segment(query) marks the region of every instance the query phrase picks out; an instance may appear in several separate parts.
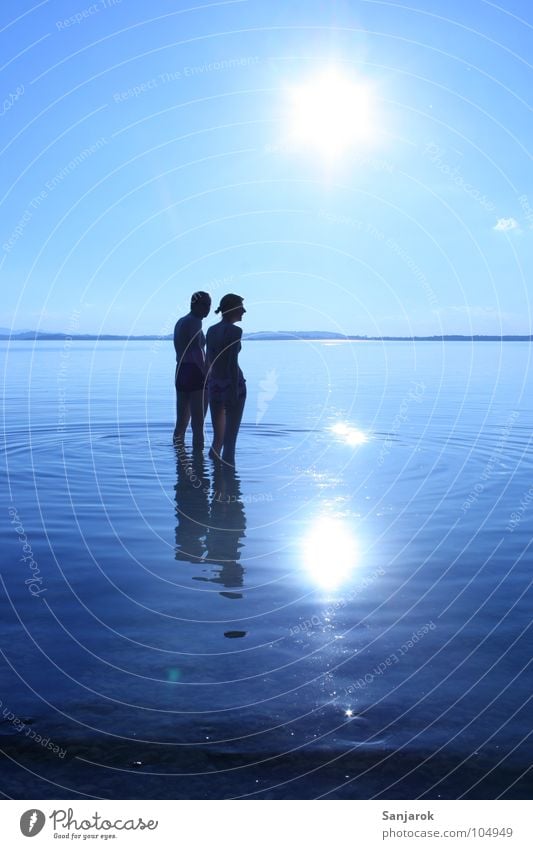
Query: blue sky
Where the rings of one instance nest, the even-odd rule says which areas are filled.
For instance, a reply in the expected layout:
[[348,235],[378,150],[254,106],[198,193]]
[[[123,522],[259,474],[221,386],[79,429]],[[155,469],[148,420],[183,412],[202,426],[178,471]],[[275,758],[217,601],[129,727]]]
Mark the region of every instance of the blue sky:
[[[524,0],[502,2],[417,0],[412,4],[356,0],[337,2],[262,0],[210,3],[50,0],[34,3],[23,1],[0,8],[2,56],[0,266],[3,290],[0,326],[74,332],[167,333],[196,288],[208,289],[216,301],[229,290],[246,298],[245,330],[320,329],[367,335],[425,333],[532,333],[530,297],[533,232],[533,172],[529,147],[533,124],[531,106],[533,11]],[[329,68],[351,83],[368,85],[373,93],[376,132],[362,144],[355,142],[329,165],[314,144],[286,144],[291,114],[287,89],[308,84]]]

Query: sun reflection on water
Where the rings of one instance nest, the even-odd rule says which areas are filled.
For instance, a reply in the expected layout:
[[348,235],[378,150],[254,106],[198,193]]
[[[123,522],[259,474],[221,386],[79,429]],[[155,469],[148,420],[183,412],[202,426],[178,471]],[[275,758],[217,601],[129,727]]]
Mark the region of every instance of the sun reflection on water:
[[344,422],[338,422],[330,428],[331,432],[340,437],[349,445],[354,446],[360,445],[368,442],[368,435],[362,431]]
[[335,517],[321,517],[316,521],[304,540],[303,547],[303,553],[305,568],[316,585],[324,589],[332,590],[337,588],[348,579],[357,565],[358,555],[356,541],[350,529],[342,519]]

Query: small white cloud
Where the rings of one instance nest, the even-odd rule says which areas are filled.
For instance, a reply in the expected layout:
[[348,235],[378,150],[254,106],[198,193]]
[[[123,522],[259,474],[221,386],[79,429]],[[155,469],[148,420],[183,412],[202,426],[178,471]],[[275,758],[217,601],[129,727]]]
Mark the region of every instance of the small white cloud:
[[493,229],[497,231],[506,232],[511,230],[518,229],[519,225],[515,218],[511,217],[507,218],[499,218],[495,224]]

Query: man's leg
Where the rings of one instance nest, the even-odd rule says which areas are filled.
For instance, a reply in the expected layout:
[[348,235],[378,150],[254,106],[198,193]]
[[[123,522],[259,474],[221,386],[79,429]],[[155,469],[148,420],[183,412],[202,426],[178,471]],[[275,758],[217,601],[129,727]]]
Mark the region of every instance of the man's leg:
[[193,450],[203,450],[204,446],[204,388],[190,393],[190,409],[193,444]]
[[183,441],[191,417],[191,413],[189,397],[189,393],[178,391],[176,391],[176,424],[173,437],[175,441]]

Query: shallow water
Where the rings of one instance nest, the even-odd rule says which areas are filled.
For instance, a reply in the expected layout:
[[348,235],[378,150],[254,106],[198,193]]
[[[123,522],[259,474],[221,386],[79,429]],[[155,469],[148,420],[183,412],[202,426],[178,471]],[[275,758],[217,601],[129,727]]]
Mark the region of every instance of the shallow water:
[[2,529],[2,676],[0,742],[4,755],[4,794],[18,798],[116,797],[401,798],[527,798],[531,793],[530,711],[531,605],[529,548],[533,502],[531,440],[533,407],[528,343],[395,343],[247,342],[240,357],[249,389],[234,475],[219,472],[210,461],[173,448],[173,352],[170,342],[37,343],[0,343],[4,378],[4,518]]

